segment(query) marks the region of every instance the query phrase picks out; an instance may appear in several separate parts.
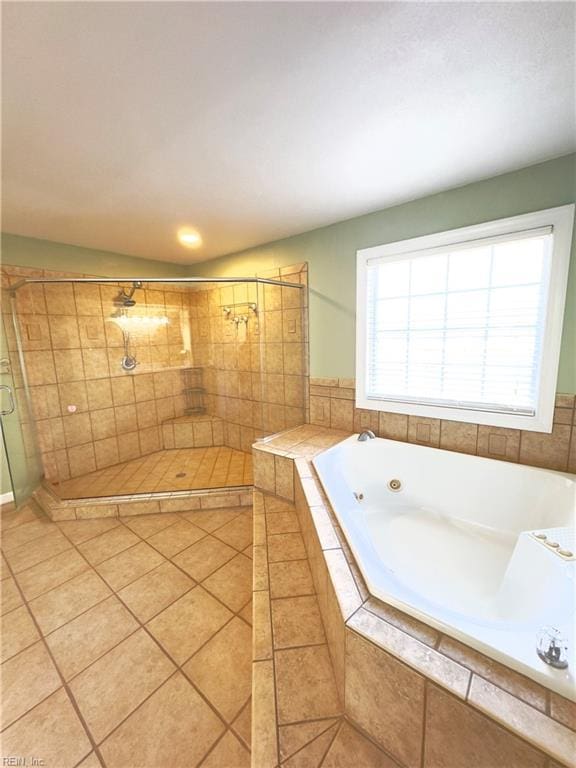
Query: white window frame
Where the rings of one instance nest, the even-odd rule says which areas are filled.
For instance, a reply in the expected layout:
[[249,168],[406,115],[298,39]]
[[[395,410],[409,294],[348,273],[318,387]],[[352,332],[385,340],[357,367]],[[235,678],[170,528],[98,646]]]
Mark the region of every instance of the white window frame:
[[[356,347],[356,404],[359,408],[526,430],[551,433],[552,427],[572,239],[575,205],[566,205],[512,217],[359,250],[357,254]],[[367,316],[368,312],[367,267],[371,260],[397,260],[406,254],[488,238],[519,233],[543,227],[552,227],[553,239],[549,278],[549,288],[543,339],[538,402],[535,415],[505,413],[368,397],[366,391],[367,357]]]

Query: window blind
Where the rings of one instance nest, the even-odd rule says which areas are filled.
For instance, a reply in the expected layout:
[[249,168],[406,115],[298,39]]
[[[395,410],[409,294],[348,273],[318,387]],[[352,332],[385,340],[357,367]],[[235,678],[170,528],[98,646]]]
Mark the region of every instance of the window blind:
[[534,416],[538,402],[542,345],[545,327],[552,240],[552,226],[538,229],[371,260],[367,264],[367,320],[366,394],[368,398]]

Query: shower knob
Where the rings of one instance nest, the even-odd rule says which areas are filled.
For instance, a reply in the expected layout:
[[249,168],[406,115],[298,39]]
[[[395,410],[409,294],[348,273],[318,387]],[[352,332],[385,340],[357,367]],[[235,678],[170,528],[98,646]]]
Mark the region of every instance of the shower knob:
[[547,664],[558,669],[564,669],[568,667],[568,646],[566,638],[561,634],[560,630],[550,626],[542,628],[538,634],[536,649],[539,657]]

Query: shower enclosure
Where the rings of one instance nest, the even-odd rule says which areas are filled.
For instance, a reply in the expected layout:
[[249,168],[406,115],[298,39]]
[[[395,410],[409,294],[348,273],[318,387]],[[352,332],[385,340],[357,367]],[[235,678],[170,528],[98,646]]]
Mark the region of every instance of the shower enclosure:
[[[21,464],[36,456],[37,470],[53,493],[63,500],[251,486],[252,482],[251,445],[257,439],[306,421],[307,334],[305,277],[297,271],[277,279],[259,278],[137,278],[23,277],[4,289],[3,313],[7,366],[14,377],[13,393],[18,401],[20,431],[26,433],[28,456],[16,455],[9,444],[6,448],[13,475]],[[21,499],[29,490],[24,485],[16,494]]]

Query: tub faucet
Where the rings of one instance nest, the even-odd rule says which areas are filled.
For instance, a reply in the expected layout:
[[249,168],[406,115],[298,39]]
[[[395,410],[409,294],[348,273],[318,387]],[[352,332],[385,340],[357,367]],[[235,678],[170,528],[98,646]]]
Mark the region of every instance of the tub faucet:
[[357,439],[362,442],[366,441],[370,439],[374,439],[375,435],[373,431],[369,430],[363,430],[359,435]]

